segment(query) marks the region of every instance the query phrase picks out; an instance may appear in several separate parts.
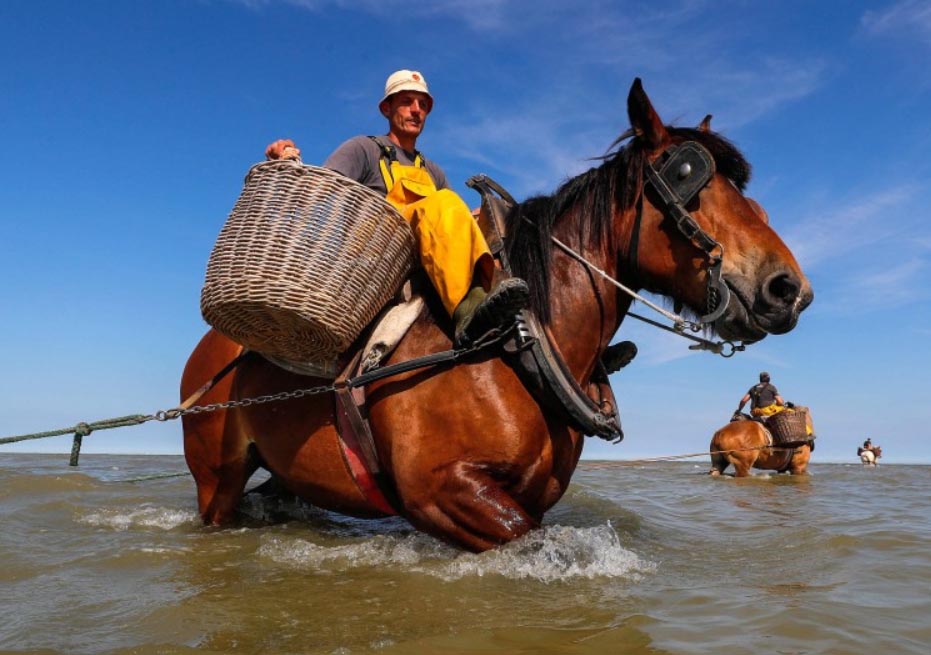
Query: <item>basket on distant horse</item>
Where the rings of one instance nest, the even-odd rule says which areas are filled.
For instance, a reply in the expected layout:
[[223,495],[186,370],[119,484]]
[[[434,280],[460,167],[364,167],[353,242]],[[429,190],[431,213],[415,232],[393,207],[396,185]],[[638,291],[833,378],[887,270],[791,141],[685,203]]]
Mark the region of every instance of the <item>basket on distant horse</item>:
[[412,267],[414,240],[409,226],[402,216],[377,193],[333,171],[292,160],[276,160],[257,164],[248,171],[243,189],[218,238],[209,259],[200,302],[204,320],[221,333],[252,350],[293,361],[326,361],[346,350],[404,282]]
[[784,445],[805,442],[813,439],[814,435],[808,434],[807,408],[795,407],[797,408],[785,410],[771,416],[766,421],[766,427],[771,432],[775,445]]

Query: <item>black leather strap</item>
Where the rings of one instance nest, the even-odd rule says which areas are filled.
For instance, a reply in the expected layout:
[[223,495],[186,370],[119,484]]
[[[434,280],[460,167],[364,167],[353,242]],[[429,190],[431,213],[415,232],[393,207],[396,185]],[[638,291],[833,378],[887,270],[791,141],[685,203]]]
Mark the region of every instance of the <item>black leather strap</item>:
[[[618,442],[623,439],[623,431],[616,411],[606,412],[588,396],[570,373],[564,361],[553,348],[545,331],[534,313],[525,309],[521,314],[528,331],[534,338],[531,347],[516,351],[513,361],[519,374],[543,407],[559,407],[572,424],[584,434]],[[607,383],[607,376],[601,383]]]

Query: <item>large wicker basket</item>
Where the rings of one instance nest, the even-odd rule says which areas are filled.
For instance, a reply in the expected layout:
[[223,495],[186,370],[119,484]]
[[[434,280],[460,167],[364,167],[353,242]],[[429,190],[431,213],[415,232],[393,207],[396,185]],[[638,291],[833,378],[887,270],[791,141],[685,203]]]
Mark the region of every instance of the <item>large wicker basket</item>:
[[809,435],[807,429],[807,420],[808,412],[806,408],[799,407],[793,409],[780,412],[769,417],[766,421],[766,426],[773,436],[774,445],[786,445],[813,440],[815,435]]
[[323,361],[332,359],[348,347],[402,285],[412,266],[414,240],[408,223],[383,197],[358,183],[332,171],[290,160],[257,163],[247,174],[243,190],[220,233],[208,263],[200,304],[204,319],[219,332],[255,351],[294,361]]

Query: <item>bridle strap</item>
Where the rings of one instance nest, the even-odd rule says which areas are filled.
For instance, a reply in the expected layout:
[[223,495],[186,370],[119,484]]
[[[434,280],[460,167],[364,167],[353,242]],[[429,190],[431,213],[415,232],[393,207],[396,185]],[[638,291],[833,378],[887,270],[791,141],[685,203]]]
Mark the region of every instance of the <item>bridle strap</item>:
[[651,164],[645,167],[648,180],[662,200],[664,208],[670,217],[674,220],[679,231],[689,240],[713,259],[721,256],[713,254],[716,249],[724,250],[722,246],[698,225],[683,205],[683,201],[669,186],[665,180],[655,169]]
[[[652,164],[647,164],[645,170],[648,182],[660,197],[665,214],[672,218],[681,234],[707,255],[709,263],[706,305],[709,311],[699,319],[700,324],[712,324],[726,311],[730,298],[730,290],[721,278],[724,250],[723,246],[700,227],[684,206],[691,198],[681,198],[669,185],[666,180]],[[642,203],[638,208],[638,222],[642,209]],[[639,224],[634,227],[639,233]]]

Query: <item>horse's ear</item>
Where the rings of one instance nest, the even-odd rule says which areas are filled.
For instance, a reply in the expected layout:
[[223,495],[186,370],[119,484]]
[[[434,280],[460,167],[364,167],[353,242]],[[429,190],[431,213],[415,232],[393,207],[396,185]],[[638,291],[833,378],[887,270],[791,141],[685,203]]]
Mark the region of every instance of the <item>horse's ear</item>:
[[654,150],[660,149],[668,145],[669,137],[668,133],[660,118],[654,109],[642,86],[640,78],[635,78],[629,93],[627,102],[629,119],[634,132],[638,138],[642,139],[647,147]]
[[708,113],[698,126],[699,131],[707,133],[711,131],[711,125],[712,115]]

